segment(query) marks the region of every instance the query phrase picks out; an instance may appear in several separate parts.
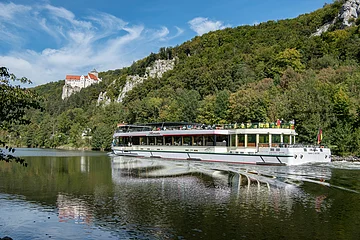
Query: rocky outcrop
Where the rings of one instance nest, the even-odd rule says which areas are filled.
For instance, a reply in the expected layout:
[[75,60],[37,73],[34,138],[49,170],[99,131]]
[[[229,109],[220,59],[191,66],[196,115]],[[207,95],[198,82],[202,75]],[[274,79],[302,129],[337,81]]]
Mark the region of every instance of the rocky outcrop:
[[124,86],[119,95],[116,101],[117,102],[119,103],[122,102],[125,97],[127,92],[131,91],[136,85],[143,83],[143,81],[147,79],[147,77],[141,77],[137,75],[135,76],[128,76],[127,79],[125,86]]
[[99,106],[101,104],[105,105],[109,105],[111,103],[111,99],[108,97],[107,97],[106,93],[108,92],[100,92],[99,97],[98,95],[97,106]]
[[342,28],[344,28],[349,27],[355,25],[356,20],[359,18],[360,14],[360,0],[347,0],[342,6],[339,13],[337,17],[336,17],[331,21],[325,24],[318,29],[317,30],[312,36],[319,36],[323,33],[328,31],[330,27],[334,25],[335,23],[340,22],[341,29]]
[[175,65],[175,59],[171,59],[173,60],[156,60],[153,65],[154,66],[148,67],[146,68],[146,72],[144,77],[159,78],[161,78],[164,73],[168,71],[173,69]]
[[63,87],[62,95],[62,99],[68,98],[70,96],[74,93],[79,92],[80,92],[81,88],[79,87],[73,87],[69,85],[65,84]]
[[322,26],[318,29],[317,30],[316,32],[311,35],[313,36],[322,36],[320,35],[328,31],[331,26],[335,23],[335,20]]
[[359,17],[360,13],[360,0],[347,0],[343,5],[341,9],[338,17],[341,22],[342,22],[342,26],[345,27],[351,26],[355,24],[355,20]]
[[[168,60],[156,60],[151,67],[147,67],[146,70],[145,75],[142,77],[138,75],[132,76],[127,76],[126,82],[124,86],[121,90],[120,93],[115,101],[119,103],[122,102],[128,92],[132,90],[137,85],[142,83],[149,78],[161,78],[165,72],[166,72],[173,69],[175,65],[175,57],[174,59]],[[111,102],[110,98],[106,96],[106,92],[100,94],[98,98],[97,105],[103,104],[107,105]],[[111,85],[115,84],[115,81],[114,81]]]

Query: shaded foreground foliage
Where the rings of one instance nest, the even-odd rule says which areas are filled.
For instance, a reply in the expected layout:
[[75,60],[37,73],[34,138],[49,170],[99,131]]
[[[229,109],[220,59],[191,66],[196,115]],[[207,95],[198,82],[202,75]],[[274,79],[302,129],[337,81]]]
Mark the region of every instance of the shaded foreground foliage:
[[[14,85],[11,83],[17,81],[23,84],[30,83],[32,82],[25,77],[18,79],[14,74],[10,73],[6,67],[0,67],[0,112],[1,110],[0,119],[0,130],[3,135],[11,134],[15,125],[27,124],[31,121],[26,117],[26,110],[33,108],[36,109],[40,109],[40,104],[38,96],[32,90],[20,87],[20,85]],[[27,167],[27,163],[23,159],[16,157],[11,154],[15,152],[15,149],[11,147],[6,146],[5,150],[0,149],[0,161],[4,161],[9,162],[14,161],[23,165]],[[5,142],[0,139],[0,144],[5,146]]]
[[[89,87],[63,101],[60,99],[63,81],[48,84],[34,88],[40,95],[45,96],[45,111],[32,110],[26,114],[32,121],[28,126],[18,126],[15,132],[22,138],[7,139],[15,144],[33,147],[55,147],[63,145],[101,149],[110,148],[111,136],[117,122],[139,123],[159,121],[188,121],[209,124],[219,123],[272,122],[282,118],[286,121],[295,120],[299,142],[315,144],[318,130],[323,129],[323,143],[331,146],[334,153],[341,155],[359,155],[360,143],[360,71],[359,67],[360,51],[360,27],[356,26],[345,29],[337,29],[336,25],[330,31],[319,36],[311,36],[319,27],[333,19],[339,11],[342,1],[337,1],[309,14],[305,14],[293,19],[270,21],[253,26],[243,26],[216,31],[199,36],[176,47],[163,48],[126,68],[100,73],[104,82]],[[176,58],[175,69],[164,74],[161,79],[149,79],[129,92],[122,103],[112,103],[107,106],[97,106],[96,101],[99,93],[107,91],[109,97],[114,101],[124,86],[128,75],[143,75],[147,67],[158,59],[171,59]]]

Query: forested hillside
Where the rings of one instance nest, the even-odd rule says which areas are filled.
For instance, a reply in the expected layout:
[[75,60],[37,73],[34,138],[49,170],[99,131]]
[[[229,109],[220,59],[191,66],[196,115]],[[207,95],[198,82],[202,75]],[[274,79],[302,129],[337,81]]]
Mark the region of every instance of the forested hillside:
[[[296,129],[299,134],[298,141],[306,143],[315,143],[317,132],[321,128],[323,132],[323,143],[332,147],[333,152],[340,155],[359,154],[360,140],[360,68],[360,42],[358,20],[354,26],[342,29],[336,23],[326,32],[318,36],[312,35],[323,25],[331,21],[337,16],[344,1],[337,1],[309,14],[305,14],[293,19],[270,21],[253,26],[242,26],[211,32],[195,38],[175,47],[163,48],[126,68],[99,73],[104,82],[89,87],[63,101],[61,97],[62,81],[48,84],[34,88],[44,99],[44,111],[29,111],[28,116],[33,122],[28,126],[17,126],[12,134],[15,144],[36,147],[56,147],[66,145],[75,147],[90,146],[95,149],[105,149],[110,146],[112,132],[118,122],[137,123],[171,121],[186,121],[210,124],[218,123],[269,122],[282,118],[286,120],[295,120]],[[97,106],[96,102],[100,92],[106,91],[111,98],[115,99],[125,84],[127,75],[144,75],[146,67],[150,66],[156,59],[171,59],[175,57],[177,61],[174,70],[167,72],[161,79],[150,78],[130,91],[122,103],[115,103],[105,106]]]

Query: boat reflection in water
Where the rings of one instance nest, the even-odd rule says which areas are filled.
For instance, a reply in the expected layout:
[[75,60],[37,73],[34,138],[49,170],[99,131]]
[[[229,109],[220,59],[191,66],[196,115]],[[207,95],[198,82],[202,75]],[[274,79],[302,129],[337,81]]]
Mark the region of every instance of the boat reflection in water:
[[91,210],[86,201],[83,200],[75,197],[59,193],[57,197],[57,202],[58,214],[59,222],[66,222],[73,221],[73,222],[81,224],[81,223],[90,224],[93,220],[93,218]]
[[221,163],[217,164],[191,161],[166,160],[156,159],[138,158],[119,156],[112,156],[112,179],[115,184],[121,184],[125,182],[129,182],[138,183],[142,181],[156,181],[160,180],[167,183],[171,182],[180,185],[176,187],[192,188],[197,197],[212,188],[216,198],[222,202],[235,200],[245,204],[249,207],[269,205],[275,210],[279,208],[288,213],[292,211],[294,203],[299,201],[310,202],[317,212],[324,208],[329,207],[331,203],[327,202],[327,206],[323,206],[323,201],[327,197],[320,192],[313,195],[307,193],[305,185],[325,186],[332,187],[328,182],[331,178],[331,171],[329,168],[317,167],[314,165],[290,167],[288,166],[254,166],[234,164],[234,165]]

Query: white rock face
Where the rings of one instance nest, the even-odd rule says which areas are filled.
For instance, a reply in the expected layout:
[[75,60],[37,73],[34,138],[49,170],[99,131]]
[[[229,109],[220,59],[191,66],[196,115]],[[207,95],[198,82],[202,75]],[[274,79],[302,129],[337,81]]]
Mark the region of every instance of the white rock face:
[[63,87],[62,96],[62,98],[63,100],[68,97],[77,92],[80,92],[81,88],[76,86],[74,87],[70,85],[65,84]]
[[343,28],[355,25],[355,21],[357,20],[360,15],[360,0],[347,0],[342,6],[338,15],[334,20],[328,23],[327,23],[318,29],[317,30],[312,36],[319,36],[323,33],[328,31],[328,29],[338,21],[342,22],[341,23],[341,27]]
[[354,20],[356,20],[360,14],[360,0],[349,0],[345,2],[341,9],[338,17],[342,22],[343,27],[355,25]]
[[175,57],[174,59],[168,60],[156,60],[152,66],[146,68],[146,72],[143,78],[137,75],[135,76],[128,76],[127,79],[126,83],[119,95],[116,101],[117,102],[122,102],[128,92],[133,89],[137,85],[142,83],[150,77],[151,78],[161,78],[165,72],[166,72],[173,69],[175,65]]
[[[137,85],[142,83],[149,78],[161,78],[165,72],[166,72],[173,69],[175,65],[175,57],[174,59],[168,60],[156,60],[151,67],[147,67],[146,70],[145,75],[142,77],[137,75],[133,76],[127,76],[127,79],[125,84],[118,97],[118,98],[114,101],[119,103],[122,102],[128,92],[132,90]],[[106,92],[102,93],[100,93],[97,104],[98,105],[102,104],[105,99],[108,104],[109,104],[111,100],[106,96]],[[114,82],[111,84],[115,84],[115,80]]]
[[106,96],[107,92],[101,92],[98,97],[97,104],[98,107],[101,104],[105,105],[109,105],[111,102],[111,100],[108,96],[107,98],[107,94]]
[[126,95],[126,93],[133,89],[136,85],[143,83],[143,81],[147,79],[147,77],[141,77],[137,75],[135,76],[128,76],[127,79],[126,83],[119,95],[116,101],[117,102],[119,103],[122,102]]
[[161,78],[164,73],[168,71],[173,69],[175,65],[175,59],[171,59],[173,60],[156,60],[153,65],[152,67],[147,67],[145,77],[150,76],[148,77],[155,78]]
[[317,30],[314,34],[310,35],[313,36],[321,36],[322,33],[327,32],[331,25],[332,26],[334,23],[334,21],[330,23],[328,23],[324,25],[318,29]]

